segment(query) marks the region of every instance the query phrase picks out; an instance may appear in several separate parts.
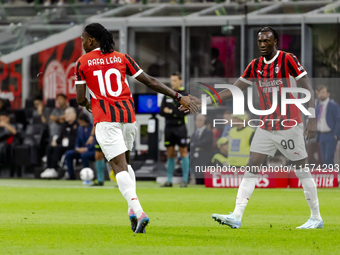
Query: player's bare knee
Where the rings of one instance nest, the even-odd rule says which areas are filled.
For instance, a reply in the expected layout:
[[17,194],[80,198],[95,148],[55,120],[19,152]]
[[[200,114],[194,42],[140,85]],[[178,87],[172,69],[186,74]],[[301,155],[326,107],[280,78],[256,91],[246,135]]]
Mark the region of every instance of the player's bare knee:
[[173,146],[171,146],[167,148],[167,157],[170,158],[175,158],[176,157],[175,152],[175,150]]
[[256,159],[252,159],[250,158],[246,166],[246,171],[254,174],[258,174],[260,170],[261,166],[263,162]]
[[180,154],[182,158],[184,157],[187,157],[188,156],[188,152],[184,152],[180,153]]
[[109,161],[110,165],[112,168],[115,174],[119,174],[117,173],[124,171],[128,171],[127,163],[125,158],[125,154],[123,153],[114,158]]
[[185,157],[189,156],[188,155],[187,147],[179,147],[179,151],[182,158]]
[[95,154],[95,160],[98,161],[104,159],[104,154],[101,152],[96,151]]
[[292,167],[296,169],[303,168],[305,167],[307,162],[307,158],[304,159],[296,161],[292,161],[291,166],[292,164]]
[[261,166],[254,165],[250,165],[246,164],[248,165],[245,167],[246,172],[247,172],[257,175],[259,173],[260,167]]

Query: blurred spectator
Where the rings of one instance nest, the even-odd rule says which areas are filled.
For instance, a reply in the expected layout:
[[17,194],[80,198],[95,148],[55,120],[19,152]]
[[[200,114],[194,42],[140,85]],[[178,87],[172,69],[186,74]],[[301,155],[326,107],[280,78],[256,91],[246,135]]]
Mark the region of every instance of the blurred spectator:
[[4,108],[4,104],[2,99],[0,97],[0,112],[6,110]]
[[0,162],[9,162],[8,158],[9,148],[10,145],[13,141],[14,136],[17,132],[15,127],[10,124],[10,121],[9,112],[5,111],[0,111]]
[[221,137],[225,137],[227,138],[229,137],[229,133],[231,129],[230,120],[231,122],[232,113],[229,111],[225,111],[223,115],[223,119],[227,120],[228,121],[227,124],[226,123],[222,132]]
[[215,166],[217,165],[222,167],[228,165],[228,138],[226,137],[222,137],[218,139],[217,143],[217,147],[219,151],[213,157],[211,161],[212,165]]
[[60,134],[61,126],[65,121],[65,111],[67,107],[67,99],[66,95],[62,94],[58,94],[56,99],[58,107],[54,108],[51,113],[49,117],[49,132],[51,140],[56,136]]
[[10,102],[6,99],[4,99],[0,98],[0,111],[8,111],[9,113],[10,109]]
[[40,118],[41,123],[45,124],[47,121],[49,117],[49,113],[47,109],[44,106],[43,101],[41,96],[36,96],[33,102],[34,104],[33,118],[41,117]]
[[322,162],[325,164],[334,164],[334,156],[337,144],[337,142],[340,137],[340,111],[339,106],[334,100],[330,99],[330,94],[327,87],[324,85],[320,85],[317,89],[316,93],[318,100],[316,107],[317,133],[317,141],[319,142],[320,146]]
[[8,136],[11,136],[16,134],[16,130],[14,126],[10,125],[10,121],[9,112],[7,111],[1,111],[0,114],[0,121],[1,135],[0,137],[4,137],[8,138]]
[[210,71],[210,76],[220,77],[224,77],[224,67],[223,63],[219,60],[219,50],[216,48],[212,48],[211,50],[211,54]]
[[62,156],[67,150],[72,150],[75,146],[76,140],[78,127],[76,111],[73,107],[68,107],[65,112],[65,121],[62,126],[60,134],[57,138],[52,140],[51,145],[48,146],[47,151],[47,169],[41,173],[41,178],[58,178],[58,163]]
[[91,133],[86,143],[86,145],[89,145],[95,143],[95,162],[96,174],[97,178],[92,185],[93,186],[104,186],[105,176],[104,172],[106,167],[105,161],[104,154],[101,149],[98,143],[95,139],[95,126],[93,126]]
[[83,167],[89,167],[90,161],[95,159],[95,146],[96,142],[94,140],[91,144],[87,144],[87,141],[91,134],[92,128],[92,124],[87,114],[82,113],[78,118],[79,128],[78,126],[75,148],[71,150],[68,150],[65,154],[65,162],[67,166],[68,178],[72,180],[76,179],[74,171],[73,162],[74,159],[81,159]]
[[247,165],[250,153],[250,145],[254,135],[254,129],[246,125],[248,118],[248,114],[242,115],[233,115],[232,122],[232,128],[229,133],[229,137],[228,160],[228,164],[232,166],[245,166]]
[[56,0],[58,1],[52,0],[47,0],[44,2],[44,6],[51,6],[49,5],[53,4],[57,2],[57,6],[62,6],[64,4],[64,0]]
[[[213,139],[213,135],[211,130],[207,129],[206,124],[206,115],[197,114],[196,116],[195,123],[196,129],[191,138],[190,150],[191,156],[191,166],[194,171],[195,166],[206,166],[210,165],[212,155],[211,155]],[[196,182],[198,184],[204,184],[204,173],[195,172]]]

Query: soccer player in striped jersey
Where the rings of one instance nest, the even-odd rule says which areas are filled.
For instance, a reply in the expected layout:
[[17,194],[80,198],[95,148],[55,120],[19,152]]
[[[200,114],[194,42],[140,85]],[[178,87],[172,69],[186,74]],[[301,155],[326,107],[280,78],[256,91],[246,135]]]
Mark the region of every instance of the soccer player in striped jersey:
[[[183,96],[144,72],[128,54],[120,53],[114,50],[114,43],[112,35],[100,23],[93,23],[86,26],[81,36],[83,50],[87,53],[78,59],[75,67],[77,96],[77,102],[93,113],[96,138],[105,156],[115,173],[120,192],[127,201],[129,207],[128,211],[132,230],[136,233],[145,233],[145,227],[149,222],[149,218],[144,212],[138,199],[136,193],[136,183],[134,171],[129,163],[129,152],[132,148],[137,128],[133,101],[126,76],[131,76],[157,92],[162,93],[179,101],[181,105],[190,108],[190,100],[188,96]],[[91,96],[90,103],[85,96],[86,86]]]
[[[261,128],[257,128],[251,145],[249,161],[247,162],[248,169],[260,169],[260,167],[265,161],[268,155],[273,156],[277,149],[291,161],[295,169],[295,173],[302,183],[306,199],[311,211],[311,217],[306,223],[299,227],[304,229],[319,228],[323,228],[323,222],[320,216],[316,185],[306,164],[307,154],[305,147],[304,134],[309,139],[314,137],[316,133],[316,129],[314,93],[306,72],[294,55],[277,49],[278,41],[278,35],[276,31],[269,27],[263,27],[258,31],[257,38],[258,46],[261,53],[261,57],[253,60],[248,66],[241,77],[233,85],[243,90],[255,83],[259,94],[261,110],[269,110],[272,106],[272,92],[274,89],[278,91],[278,105],[275,111],[269,115],[265,115],[260,117],[264,124]],[[213,214],[213,218],[221,224],[227,225],[233,228],[239,228],[241,225],[241,220],[246,206],[255,187],[257,171],[250,171],[245,173],[237,194],[235,211],[229,215]],[[295,78],[297,86],[307,89],[311,93],[311,98],[308,103],[308,109],[312,114],[308,121],[304,131],[300,110],[293,104],[288,104],[286,108],[286,115],[281,114],[281,89],[287,87],[292,87],[290,77]],[[219,93],[221,99],[231,98],[232,94],[227,88]],[[192,97],[192,101],[198,105],[202,104],[199,99]],[[288,92],[288,99],[295,99],[292,94]]]

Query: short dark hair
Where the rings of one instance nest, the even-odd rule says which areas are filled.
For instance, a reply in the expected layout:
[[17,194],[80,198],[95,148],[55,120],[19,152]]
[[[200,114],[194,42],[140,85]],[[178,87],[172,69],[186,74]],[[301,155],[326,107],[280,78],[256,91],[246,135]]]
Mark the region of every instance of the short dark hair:
[[88,115],[84,113],[80,113],[78,119],[79,120],[85,121],[86,123],[90,123],[91,122],[89,116]]
[[43,99],[44,98],[40,95],[38,95],[34,97],[34,100],[38,100],[42,101]]
[[179,79],[182,80],[181,73],[178,71],[174,72],[170,75],[173,76],[178,76]]
[[277,41],[277,45],[279,42],[279,36],[277,32],[271,27],[267,26],[263,26],[265,27],[260,28],[257,33],[257,35],[261,32],[272,32],[274,36],[274,39],[278,40]]
[[111,53],[114,51],[114,45],[115,45],[112,34],[108,31],[105,27],[98,23],[91,23],[85,27],[84,31],[94,38],[99,42],[100,42],[100,47],[102,54]]
[[328,93],[329,91],[328,86],[327,86],[323,84],[319,85],[318,85],[316,89],[318,91],[319,91],[325,88]]
[[58,98],[59,97],[63,97],[66,101],[67,97],[66,95],[62,93],[58,93],[56,97]]
[[218,58],[220,53],[218,49],[214,47],[212,48],[211,49],[211,56],[214,58]]
[[8,110],[1,110],[0,112],[0,116],[5,116],[9,117],[10,113]]

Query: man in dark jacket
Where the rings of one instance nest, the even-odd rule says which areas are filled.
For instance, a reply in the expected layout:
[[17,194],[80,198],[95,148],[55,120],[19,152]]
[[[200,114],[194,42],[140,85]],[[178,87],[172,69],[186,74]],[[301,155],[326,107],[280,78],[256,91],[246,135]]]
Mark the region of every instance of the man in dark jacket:
[[318,98],[318,102],[316,106],[317,134],[317,139],[320,144],[320,146],[322,161],[325,164],[334,164],[334,155],[336,148],[338,139],[340,138],[340,109],[338,104],[334,100],[330,99],[330,94],[327,87],[324,85],[320,85],[322,86],[318,86],[316,93]]
[[197,114],[195,121],[196,130],[192,135],[190,141],[191,166],[196,167],[191,171],[194,171],[196,180],[196,184],[204,184],[204,173],[195,170],[197,166],[199,168],[211,165],[212,151],[213,135],[211,130],[207,128],[206,123],[206,115]]
[[11,162],[11,159],[8,157],[10,149],[10,146],[13,141],[15,135],[16,135],[17,131],[15,127],[16,126],[11,125],[10,121],[9,112],[8,112],[4,110],[0,111],[0,170],[2,165],[2,164]]
[[40,174],[41,178],[57,178],[59,174],[57,170],[58,168],[58,163],[62,156],[66,151],[74,148],[75,146],[77,134],[78,127],[76,111],[73,107],[68,107],[65,111],[65,121],[62,125],[60,134],[56,140],[54,139],[48,147],[47,150],[47,169]]
[[77,138],[75,146],[72,150],[68,150],[65,154],[65,160],[67,167],[68,176],[71,180],[75,179],[74,169],[73,164],[73,159],[82,159],[82,163],[83,167],[89,167],[90,161],[95,159],[95,147],[96,141],[90,144],[86,144],[88,139],[91,134],[92,128],[92,124],[87,114],[82,113],[78,118],[79,127],[77,133]]

